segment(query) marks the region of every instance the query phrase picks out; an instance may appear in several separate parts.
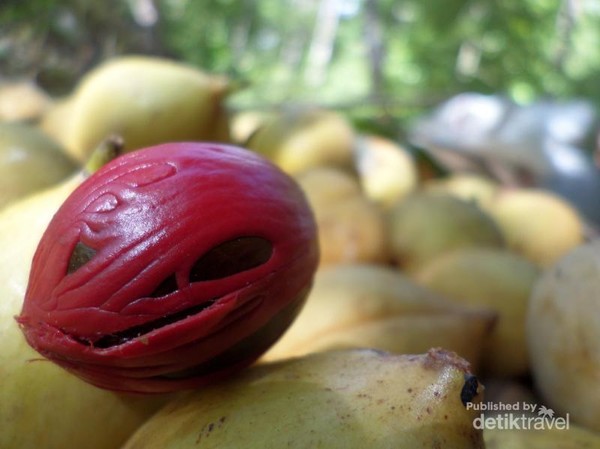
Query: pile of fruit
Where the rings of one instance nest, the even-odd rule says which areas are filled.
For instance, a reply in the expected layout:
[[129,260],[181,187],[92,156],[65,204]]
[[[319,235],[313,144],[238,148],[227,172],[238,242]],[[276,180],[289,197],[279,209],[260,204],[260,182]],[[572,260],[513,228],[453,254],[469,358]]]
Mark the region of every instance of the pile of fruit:
[[[106,62],[83,77],[68,98],[54,100],[30,85],[6,86],[0,92],[0,364],[0,448],[17,449],[80,447],[95,449],[178,448],[438,448],[600,448],[600,243],[589,237],[589,227],[571,204],[547,190],[507,186],[471,172],[434,176],[400,142],[361,132],[339,112],[317,107],[296,106],[268,112],[230,112],[227,107],[229,80],[176,62],[147,57],[123,57]],[[304,306],[290,314],[274,316],[281,323],[256,352],[252,365],[221,373],[210,365],[211,382],[186,390],[145,394],[112,381],[126,363],[108,371],[91,353],[101,340],[92,341],[84,352],[85,369],[58,352],[58,365],[38,353],[29,343],[45,339],[30,329],[25,340],[23,312],[35,251],[58,210],[105,178],[126,156],[173,149],[172,142],[211,142],[212,147],[243,147],[253,155],[238,166],[265,167],[273,176],[253,176],[266,203],[239,208],[240,224],[256,229],[265,221],[286,222],[268,207],[279,201],[309,206],[320,257],[317,265],[310,252],[311,238],[291,221],[282,244],[263,258],[261,242],[236,243],[202,266],[216,278],[267,264],[272,255],[278,266],[264,275],[264,296],[303,290]],[[567,419],[568,428],[519,429],[477,425],[502,413],[505,404],[520,404],[518,412]],[[229,204],[208,201],[160,226],[177,228],[192,213],[199,222],[218,219]],[[227,331],[220,333],[211,358],[231,348]],[[62,284],[43,286],[35,273],[36,289],[54,296]],[[202,195],[203,186],[182,186],[177,195]],[[154,334],[141,332],[133,338],[152,349]],[[36,259],[35,268],[63,257],[48,249],[48,259]],[[251,183],[239,183],[249,199],[258,198]],[[168,372],[179,379],[197,375],[199,370]],[[105,213],[106,205],[76,199]],[[308,257],[301,270],[289,268],[302,257]],[[146,169],[154,163],[140,157],[137,166]],[[146,371],[131,375],[145,385]],[[93,385],[82,379],[104,379]],[[174,241],[178,254],[188,254]],[[226,266],[234,256],[235,270]],[[77,259],[75,270],[87,262]],[[314,272],[314,279],[298,278]]]

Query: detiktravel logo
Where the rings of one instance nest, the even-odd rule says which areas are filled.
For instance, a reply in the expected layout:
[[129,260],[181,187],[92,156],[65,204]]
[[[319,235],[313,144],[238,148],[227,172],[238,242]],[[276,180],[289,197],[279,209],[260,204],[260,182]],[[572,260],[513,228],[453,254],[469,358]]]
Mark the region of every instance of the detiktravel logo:
[[473,421],[473,427],[479,430],[487,429],[510,430],[543,430],[548,429],[565,430],[569,429],[569,420],[570,418],[568,413],[564,416],[556,416],[554,410],[545,406],[532,403],[521,402],[513,403],[466,403],[467,409],[479,411],[481,412]]

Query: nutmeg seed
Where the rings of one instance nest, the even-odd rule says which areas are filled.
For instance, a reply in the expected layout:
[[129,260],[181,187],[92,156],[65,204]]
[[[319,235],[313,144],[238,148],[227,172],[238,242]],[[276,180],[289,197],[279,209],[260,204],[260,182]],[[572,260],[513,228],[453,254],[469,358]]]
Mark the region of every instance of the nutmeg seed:
[[239,147],[204,143],[173,143],[151,147],[121,156],[91,176],[68,197],[50,223],[36,250],[21,315],[17,318],[29,344],[46,357],[97,386],[120,391],[161,392],[200,386],[251,363],[279,338],[298,312],[310,287],[319,256],[314,218],[302,191],[290,177],[262,157]]

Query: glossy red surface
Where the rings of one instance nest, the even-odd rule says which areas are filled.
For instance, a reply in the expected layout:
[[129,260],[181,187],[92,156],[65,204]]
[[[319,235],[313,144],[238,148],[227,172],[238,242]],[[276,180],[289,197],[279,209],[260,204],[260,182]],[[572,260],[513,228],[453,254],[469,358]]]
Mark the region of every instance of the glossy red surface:
[[[301,190],[290,177],[255,153],[237,147],[204,143],[173,143],[153,147],[123,155],[96,172],[69,196],[48,226],[35,254],[23,308],[18,320],[29,343],[44,356],[100,387],[122,391],[161,392],[202,385],[250,363],[269,347],[290,324],[301,305],[311,283],[318,261],[317,233],[312,213]],[[73,265],[73,252],[83,247],[91,255]]]

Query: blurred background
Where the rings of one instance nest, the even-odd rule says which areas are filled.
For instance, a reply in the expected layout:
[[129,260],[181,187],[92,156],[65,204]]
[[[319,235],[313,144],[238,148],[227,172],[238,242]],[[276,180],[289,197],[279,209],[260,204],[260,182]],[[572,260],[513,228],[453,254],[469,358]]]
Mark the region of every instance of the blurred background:
[[407,145],[412,153],[432,159],[445,170],[482,172],[507,185],[543,186],[574,202],[591,220],[600,223],[600,171],[598,167],[598,108],[600,104],[600,0],[505,0],[499,3],[480,0],[295,0],[107,0],[99,3],[85,0],[1,0],[0,7],[0,83],[27,80],[55,99],[68,96],[86,73],[107,59],[124,54],[146,54],[183,61],[211,74],[226,75],[234,87],[227,92],[226,105],[231,115],[245,111],[272,112],[291,107],[316,106],[342,114],[359,133],[376,133]]
[[127,53],[156,54],[186,61],[208,71],[229,74],[247,86],[229,99],[236,108],[266,108],[285,102],[314,102],[345,111],[358,120],[376,117],[398,120],[417,114],[460,92],[502,93],[522,104],[541,98],[584,98],[596,106],[600,104],[600,83],[596,82],[600,59],[600,0],[507,0],[500,2],[473,0],[315,0],[111,0],[96,2],[83,0],[2,0],[0,8],[0,74],[3,78],[30,77],[55,96],[68,92],[83,73],[110,56]]

